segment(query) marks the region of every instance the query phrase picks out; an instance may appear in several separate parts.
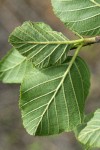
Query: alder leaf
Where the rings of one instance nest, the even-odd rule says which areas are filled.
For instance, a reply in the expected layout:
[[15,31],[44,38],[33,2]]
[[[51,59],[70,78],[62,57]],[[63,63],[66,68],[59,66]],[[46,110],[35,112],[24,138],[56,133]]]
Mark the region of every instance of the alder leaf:
[[55,13],[65,25],[66,26],[70,28],[73,31],[79,34],[84,36],[88,36],[99,35],[100,33],[100,0],[95,0],[97,1],[91,0],[50,0],[52,1],[52,5]]
[[27,61],[27,59],[20,54],[16,49],[11,49],[7,55],[0,61],[0,81],[4,82],[5,83],[21,83],[25,75],[29,73],[33,68],[32,63]]
[[12,33],[9,38],[9,41],[22,55],[27,57],[29,61],[31,59],[35,66],[42,68],[42,67],[46,67],[51,65],[60,63],[60,64],[66,59],[68,51],[69,51],[70,48],[71,47],[65,44],[61,44],[61,42],[68,41],[68,39],[62,34],[58,32],[53,31],[49,26],[43,23],[33,23],[29,21],[27,22],[26,22],[21,26],[16,28]]
[[62,64],[58,66],[54,66],[47,68],[39,70],[35,68],[32,74],[31,74],[25,78],[21,86],[20,108],[21,110],[23,122],[24,126],[29,134],[34,135],[48,135],[57,134],[66,131],[70,131],[82,122],[84,114],[84,109],[85,101],[89,91],[90,83],[90,74],[87,66],[83,60],[79,57],[77,57],[77,58],[69,72],[66,74],[68,66],[72,57],[68,57],[68,58],[67,62]]
[[78,140],[82,143],[89,146],[90,147],[96,147],[100,148],[100,109],[98,109],[94,114],[93,118],[89,120],[91,121],[87,122],[87,124],[83,130],[82,129],[78,137]]
[[[82,124],[80,124],[75,128],[74,132],[77,140],[79,141],[78,138],[79,135],[82,130],[87,126],[87,122],[89,122],[92,117],[93,117],[94,113],[90,113],[90,114],[84,116],[84,120],[83,120]],[[90,150],[91,149],[89,145],[88,144],[84,144],[80,142],[79,142],[81,147],[82,147],[83,150]]]

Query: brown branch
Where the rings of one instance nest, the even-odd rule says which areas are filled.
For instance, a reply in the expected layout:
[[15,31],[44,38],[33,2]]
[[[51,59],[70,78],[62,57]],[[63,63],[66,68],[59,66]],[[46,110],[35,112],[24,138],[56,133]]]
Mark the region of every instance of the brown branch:
[[[96,36],[94,40],[95,41],[89,41],[84,44],[83,47],[90,46],[94,44],[99,43],[100,45],[100,36]],[[73,50],[77,48],[77,45],[75,45],[69,50]]]

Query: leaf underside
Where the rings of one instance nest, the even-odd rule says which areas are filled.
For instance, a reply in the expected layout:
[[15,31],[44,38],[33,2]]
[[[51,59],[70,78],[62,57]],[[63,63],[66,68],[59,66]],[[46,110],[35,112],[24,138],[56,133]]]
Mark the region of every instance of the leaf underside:
[[80,133],[78,137],[79,141],[84,144],[88,145],[90,147],[96,147],[100,148],[100,109],[98,109],[94,114],[93,118],[88,122],[86,126]]
[[77,57],[77,58],[68,74],[64,78],[64,74],[68,66],[69,60],[70,62],[71,57],[68,57],[68,62],[65,63],[58,66],[53,66],[46,69],[42,69],[42,70],[35,69],[32,74],[31,74],[25,78],[21,86],[21,90],[20,107],[24,126],[29,134],[34,135],[48,135],[57,134],[66,131],[71,131],[77,125],[81,123],[83,119],[84,107],[86,98],[88,94],[90,85],[90,74],[86,64],[85,63],[80,57]]
[[[69,51],[70,47],[69,45],[64,44],[60,44],[59,42],[68,40],[64,35],[58,32],[53,31],[49,26],[43,23],[33,23],[30,21],[26,22],[22,25],[23,26],[18,27],[14,30],[10,36],[9,41],[23,56],[25,56],[34,63],[35,66],[41,68],[56,64],[60,64],[66,59],[68,51]],[[55,42],[57,43],[54,43]]]
[[[95,113],[91,113],[85,116],[84,117],[83,123],[78,125],[75,129],[74,131],[76,138],[77,140],[78,138],[78,137],[81,131],[87,126],[87,122],[89,122],[93,116],[94,114]],[[88,144],[84,144],[78,140],[79,141],[81,146],[83,149],[84,150],[90,150],[91,149],[89,145]]]
[[96,0],[96,2],[93,2],[93,0],[50,0],[52,1],[52,5],[55,13],[65,25],[66,26],[70,28],[73,31],[79,34],[84,36],[88,36],[99,35],[100,33],[100,0]]
[[14,49],[11,49],[7,55],[0,61],[0,81],[4,82],[5,83],[21,83],[25,75],[29,73],[33,68],[31,63],[26,60],[26,58],[21,55],[17,50],[13,48]]

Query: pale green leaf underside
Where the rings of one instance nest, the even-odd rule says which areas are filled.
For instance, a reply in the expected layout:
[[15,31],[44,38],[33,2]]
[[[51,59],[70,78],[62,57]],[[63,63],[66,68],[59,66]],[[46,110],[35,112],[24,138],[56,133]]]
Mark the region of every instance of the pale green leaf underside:
[[[68,62],[58,66],[53,66],[46,69],[41,70],[35,69],[33,73],[28,77],[24,80],[21,86],[21,92],[20,105],[22,116],[24,126],[29,134],[34,135],[48,135],[57,134],[66,131],[71,131],[76,125],[81,123],[83,118],[84,107],[86,98],[87,97],[90,85],[90,76],[89,71],[86,64],[85,63],[81,58],[77,57],[77,58],[68,74],[65,77],[64,75],[68,66]],[[69,62],[71,58],[72,57],[70,57]]]
[[99,147],[100,149],[100,109],[98,109],[94,114],[93,118],[88,122],[86,127],[81,131],[78,137],[79,141],[83,143],[84,144],[89,145],[91,147]]
[[[87,115],[84,117],[84,120],[82,124],[78,125],[74,131],[76,137],[78,140],[78,137],[81,131],[86,127],[87,123],[88,122],[89,122],[92,117],[93,117],[94,113],[91,113]],[[89,145],[88,144],[84,144],[80,142],[80,144],[83,149],[84,150],[90,150],[91,149]]]
[[77,34],[88,36],[99,35],[100,33],[100,0],[96,0],[95,2],[92,0],[50,0],[52,1],[52,5],[54,9],[55,14],[60,18],[63,23],[73,31],[79,33]]
[[12,49],[0,62],[0,81],[4,82],[5,83],[21,83],[25,75],[29,73],[31,69],[32,70],[33,69],[32,64],[26,60],[26,58],[21,55],[16,49]]
[[[69,46],[65,44],[61,44],[58,42],[63,41],[69,40],[64,36],[64,35],[58,32],[53,31],[49,26],[43,23],[33,23],[29,21],[27,22],[25,22],[22,26],[18,27],[14,30],[10,36],[9,40],[10,42],[22,55],[27,56],[27,58],[33,62],[35,66],[43,68],[41,67],[44,67],[49,66],[53,64],[56,64],[61,63],[65,60],[67,56],[67,52],[68,52],[70,46]],[[54,44],[52,43],[57,42]]]

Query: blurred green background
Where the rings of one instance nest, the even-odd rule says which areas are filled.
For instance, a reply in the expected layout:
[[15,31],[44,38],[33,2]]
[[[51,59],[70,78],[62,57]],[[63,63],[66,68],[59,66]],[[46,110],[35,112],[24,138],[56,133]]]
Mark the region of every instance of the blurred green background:
[[[19,94],[19,85],[12,85],[4,84],[0,83],[0,150],[81,150],[81,147],[80,147],[75,139],[74,135],[70,133],[64,133],[57,136],[43,137],[35,137],[28,135],[22,125],[21,117],[18,104]],[[8,37],[11,31],[17,26],[21,25],[24,21],[29,20],[36,22],[42,21],[48,24],[55,30],[60,31],[69,38],[72,39],[76,38],[75,35],[65,28],[63,24],[60,21],[54,14],[51,7],[50,0],[0,0],[0,59],[4,56],[11,47],[8,43]],[[90,69],[92,73],[91,78],[91,88],[89,96],[87,101],[87,105],[85,111],[88,113],[95,110],[96,108],[100,107],[100,47],[99,43],[94,45],[86,47],[88,48],[83,48],[80,55],[84,58],[89,65]]]

